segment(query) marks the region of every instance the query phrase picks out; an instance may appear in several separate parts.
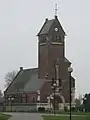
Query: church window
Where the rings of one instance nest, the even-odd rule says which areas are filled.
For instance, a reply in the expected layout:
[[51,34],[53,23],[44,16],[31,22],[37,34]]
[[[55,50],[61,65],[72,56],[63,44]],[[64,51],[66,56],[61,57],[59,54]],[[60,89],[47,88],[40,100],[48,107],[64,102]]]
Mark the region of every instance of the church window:
[[40,43],[45,43],[46,41],[46,36],[41,36],[40,39]]
[[63,80],[59,79],[59,84],[61,88],[62,85],[62,81]]
[[56,40],[57,42],[61,42],[61,37],[60,36],[56,36]]
[[32,101],[33,101],[34,104],[35,102],[35,98],[34,96]]
[[45,43],[46,41],[46,37],[44,35],[43,40]]
[[59,40],[61,41],[61,36],[59,36]]

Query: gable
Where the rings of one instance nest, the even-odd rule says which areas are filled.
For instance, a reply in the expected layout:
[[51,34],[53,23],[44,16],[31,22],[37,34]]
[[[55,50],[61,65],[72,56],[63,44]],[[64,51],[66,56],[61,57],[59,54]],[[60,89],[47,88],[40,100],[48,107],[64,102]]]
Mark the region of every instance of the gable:
[[56,27],[58,27],[60,32],[64,35],[65,35],[65,33],[57,17],[55,19],[49,20],[47,19],[41,29],[38,34],[38,36],[42,35],[49,34],[49,33],[51,29],[51,28]]
[[62,26],[58,19],[54,19],[54,21],[51,28],[50,32],[53,32],[51,33],[56,32],[63,35],[63,36],[66,35]]

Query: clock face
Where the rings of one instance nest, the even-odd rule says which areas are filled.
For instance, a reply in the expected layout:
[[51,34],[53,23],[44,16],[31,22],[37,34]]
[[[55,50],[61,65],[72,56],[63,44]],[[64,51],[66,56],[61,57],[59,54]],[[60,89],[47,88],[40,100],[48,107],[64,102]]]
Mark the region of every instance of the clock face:
[[58,28],[56,26],[55,31],[58,31]]

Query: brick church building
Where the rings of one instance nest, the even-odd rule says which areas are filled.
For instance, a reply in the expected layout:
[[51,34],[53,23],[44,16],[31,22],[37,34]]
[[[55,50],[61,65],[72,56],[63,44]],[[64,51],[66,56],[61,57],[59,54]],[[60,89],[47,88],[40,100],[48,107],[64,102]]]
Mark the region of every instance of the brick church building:
[[[41,106],[43,106],[47,109],[53,109],[54,92],[52,88],[52,81],[55,81],[57,84],[57,88],[55,92],[55,97],[56,109],[63,109],[64,106],[69,104],[69,80],[68,67],[72,66],[71,65],[71,63],[65,56],[65,38],[66,34],[62,26],[61,25],[59,20],[57,16],[55,16],[55,18],[51,20],[45,19],[45,21],[41,29],[37,35],[38,37],[38,68],[26,69],[25,69],[22,67],[20,67],[20,71],[17,74],[12,82],[9,86],[5,91],[4,93],[5,97],[5,102],[6,110],[18,111],[23,110],[28,111],[32,109],[36,109]],[[75,96],[75,80],[72,76],[71,82],[72,88],[72,104],[74,104]]]

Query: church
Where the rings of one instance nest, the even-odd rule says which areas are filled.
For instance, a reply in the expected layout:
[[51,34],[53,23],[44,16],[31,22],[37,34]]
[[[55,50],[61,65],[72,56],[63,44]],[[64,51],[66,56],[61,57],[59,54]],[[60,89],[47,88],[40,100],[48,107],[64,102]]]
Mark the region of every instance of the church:
[[[37,35],[38,39],[38,68],[26,69],[25,69],[22,67],[20,67],[20,69],[14,79],[5,91],[4,93],[5,99],[5,107],[6,111],[25,111],[36,110],[40,107],[45,107],[45,109],[53,109],[54,107],[54,99],[55,101],[55,109],[63,109],[65,105],[66,106],[69,106],[69,80],[68,67],[72,66],[71,65],[71,63],[65,56],[65,38],[66,34],[59,20],[57,15],[56,14],[54,18],[50,20],[47,18],[46,18],[42,27],[38,33]],[[71,90],[72,94],[71,95],[72,101],[72,105],[75,104],[75,79],[72,75],[71,78]],[[55,85],[54,87],[52,82],[56,83]],[[56,89],[54,90],[53,91],[53,87]],[[54,98],[55,96],[55,100]]]

